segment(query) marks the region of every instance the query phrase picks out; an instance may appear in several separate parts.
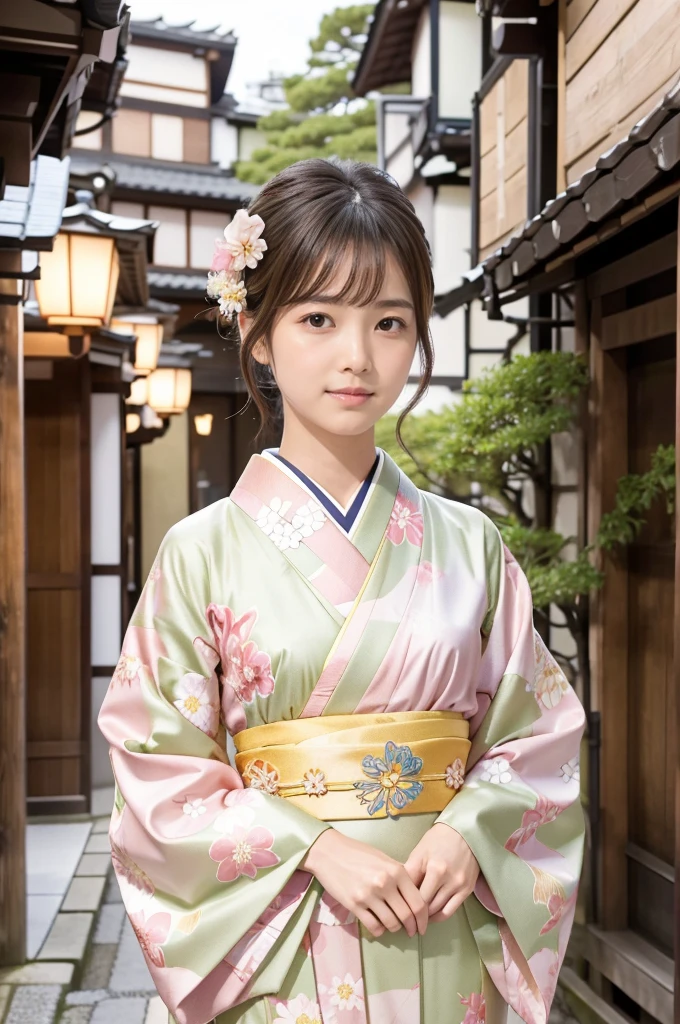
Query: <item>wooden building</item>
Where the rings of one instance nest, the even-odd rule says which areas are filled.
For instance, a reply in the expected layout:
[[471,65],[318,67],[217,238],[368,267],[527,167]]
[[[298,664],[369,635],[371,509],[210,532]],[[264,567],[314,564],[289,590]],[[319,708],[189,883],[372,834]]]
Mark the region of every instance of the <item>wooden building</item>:
[[63,159],[71,140],[84,89],[98,62],[105,68],[97,79],[103,94],[110,97],[127,16],[124,4],[103,0],[62,4],[43,0],[1,1],[0,8],[0,300],[0,605],[0,872],[0,964],[22,962],[26,948],[25,874],[26,758],[26,505],[24,483],[23,303],[30,281],[40,276],[36,252],[49,252],[60,229],[68,182],[68,162]]
[[[164,533],[178,519],[229,493],[251,451],[256,422],[252,414],[238,415],[246,400],[235,347],[218,338],[214,322],[199,317],[206,310],[205,283],[215,244],[235,210],[246,205],[258,189],[237,179],[232,168],[238,159],[246,159],[261,142],[256,115],[241,110],[225,89],[237,41],[232,35],[166,24],[161,18],[146,22],[132,22],[117,113],[110,121],[98,126],[93,112],[81,113],[80,128],[94,130],[75,137],[71,158],[71,181],[94,191],[100,208],[121,216],[151,219],[158,223],[147,279],[153,308],[175,307],[176,325],[173,337],[165,341],[160,362],[192,369],[192,400],[187,414],[174,418],[165,437],[151,445],[139,445],[131,435],[126,476],[133,495],[128,511],[133,520],[129,532],[137,549],[130,561],[130,599],[138,592]],[[208,435],[197,433],[194,416],[212,414],[212,429]]]
[[[528,301],[535,347],[555,348],[560,337],[554,323],[574,319],[569,342],[588,359],[592,378],[579,459],[579,535],[584,542],[594,537],[602,514],[612,508],[619,478],[646,471],[658,445],[677,443],[678,227],[680,180],[680,10],[677,0],[624,2],[613,0],[554,0],[553,4],[484,0],[482,37],[488,41],[487,69],[474,97],[472,172],[472,267],[437,305],[442,316],[481,299],[488,316],[498,322],[518,300]],[[572,962],[560,980],[575,1013],[583,1019],[672,1023],[680,1019],[680,772],[680,605],[676,598],[680,568],[675,520],[660,503],[653,505],[641,534],[625,551],[602,558],[605,586],[591,598],[590,654],[591,690],[583,694],[589,717],[590,914],[574,938]]]

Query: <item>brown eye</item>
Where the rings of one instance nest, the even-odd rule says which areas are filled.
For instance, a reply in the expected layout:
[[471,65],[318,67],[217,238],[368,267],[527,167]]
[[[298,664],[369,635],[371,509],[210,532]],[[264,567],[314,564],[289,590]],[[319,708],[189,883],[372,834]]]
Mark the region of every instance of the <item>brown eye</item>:
[[396,330],[404,326],[404,322],[396,318],[385,318],[379,322],[377,326],[378,330],[385,332]]
[[312,327],[318,329],[328,325],[325,322],[330,320],[330,318],[323,314],[317,313],[306,316],[305,321]]

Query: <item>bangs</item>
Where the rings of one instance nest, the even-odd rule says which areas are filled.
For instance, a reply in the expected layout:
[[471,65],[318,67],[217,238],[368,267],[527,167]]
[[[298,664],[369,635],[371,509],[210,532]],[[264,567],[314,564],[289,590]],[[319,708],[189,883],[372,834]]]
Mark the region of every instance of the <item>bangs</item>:
[[[315,297],[324,296],[327,300],[359,307],[371,305],[381,292],[385,278],[387,253],[393,249],[389,242],[378,235],[373,225],[360,226],[356,221],[348,226],[350,230],[341,231],[337,224],[330,224],[312,241],[298,247],[291,262],[288,279],[293,285],[288,294],[286,304],[291,306],[306,302]],[[396,252],[395,257],[401,262]]]

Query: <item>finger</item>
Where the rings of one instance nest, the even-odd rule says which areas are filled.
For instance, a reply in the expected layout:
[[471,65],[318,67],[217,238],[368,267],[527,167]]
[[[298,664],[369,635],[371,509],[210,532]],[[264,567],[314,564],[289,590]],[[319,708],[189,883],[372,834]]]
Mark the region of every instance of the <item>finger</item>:
[[466,889],[458,892],[452,897],[448,901],[441,910],[437,914],[433,916],[432,920],[437,921],[449,920],[459,908],[470,893]]
[[429,916],[431,919],[435,917],[459,891],[459,888],[449,883],[442,886],[436,891],[428,902],[429,910]]
[[385,928],[373,913],[369,909],[356,910],[356,916],[365,929],[375,938],[379,938],[385,933]]
[[398,890],[394,894],[390,895],[388,899],[389,906],[402,924],[410,938],[414,936],[418,929],[418,924],[414,913],[409,905]]
[[449,890],[448,897],[452,896],[454,889],[448,879],[445,867],[434,865],[431,862],[427,867],[424,877],[419,887],[420,895],[429,908],[429,915],[432,916],[432,901],[441,888],[448,885]]
[[406,902],[414,916],[419,933],[424,936],[429,920],[429,909],[418,888],[411,880],[407,873],[398,884],[399,892]]
[[376,901],[370,904],[370,910],[386,929],[392,933],[398,932],[402,926],[401,920],[394,912],[389,904],[383,900],[376,899]]
[[412,853],[404,865],[405,869],[415,886],[419,887],[425,875],[425,871],[422,858]]

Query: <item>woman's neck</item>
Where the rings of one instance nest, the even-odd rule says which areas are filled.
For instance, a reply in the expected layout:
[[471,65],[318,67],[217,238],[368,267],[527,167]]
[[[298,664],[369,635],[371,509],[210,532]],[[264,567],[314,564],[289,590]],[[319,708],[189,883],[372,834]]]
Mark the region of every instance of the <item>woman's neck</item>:
[[285,424],[279,453],[329,493],[341,506],[345,507],[369,473],[375,460],[375,448],[374,429],[360,436],[347,436],[329,435],[321,437],[309,431],[297,422],[291,423],[287,420]]

